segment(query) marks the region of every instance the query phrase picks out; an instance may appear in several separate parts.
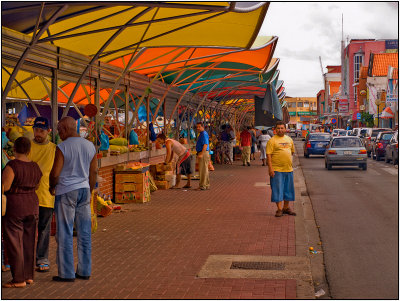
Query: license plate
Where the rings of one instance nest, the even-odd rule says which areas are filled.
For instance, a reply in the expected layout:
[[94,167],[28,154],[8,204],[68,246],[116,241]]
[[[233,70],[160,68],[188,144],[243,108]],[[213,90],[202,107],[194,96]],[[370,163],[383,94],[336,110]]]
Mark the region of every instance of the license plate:
[[324,147],[324,144],[323,143],[319,143],[318,142],[317,147],[322,148],[320,147]]
[[352,151],[344,151],[344,153],[343,151],[344,155],[351,155],[352,153]]

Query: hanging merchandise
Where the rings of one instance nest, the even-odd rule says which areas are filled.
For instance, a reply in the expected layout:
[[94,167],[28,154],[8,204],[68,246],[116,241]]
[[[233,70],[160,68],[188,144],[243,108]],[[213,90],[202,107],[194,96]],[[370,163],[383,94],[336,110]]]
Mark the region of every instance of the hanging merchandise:
[[187,138],[187,131],[184,129],[182,129],[180,133],[180,137],[185,138]]

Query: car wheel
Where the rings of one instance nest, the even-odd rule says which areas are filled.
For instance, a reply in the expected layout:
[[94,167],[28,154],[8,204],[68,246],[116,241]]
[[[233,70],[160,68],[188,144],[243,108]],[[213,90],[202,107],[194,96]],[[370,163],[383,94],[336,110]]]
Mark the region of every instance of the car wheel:
[[367,163],[364,163],[362,166],[363,171],[364,170],[367,170]]
[[328,170],[332,170],[332,164],[327,164],[327,168]]

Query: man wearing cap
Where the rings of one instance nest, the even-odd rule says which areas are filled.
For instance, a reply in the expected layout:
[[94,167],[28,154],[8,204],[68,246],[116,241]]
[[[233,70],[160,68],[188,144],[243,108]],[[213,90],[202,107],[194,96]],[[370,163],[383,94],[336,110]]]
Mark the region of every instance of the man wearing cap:
[[56,145],[48,140],[48,135],[50,132],[48,119],[42,117],[36,117],[33,127],[34,138],[31,144],[31,151],[29,156],[32,161],[37,163],[39,166],[43,175],[40,181],[38,189],[36,191],[39,201],[38,239],[36,253],[36,264],[38,272],[49,272],[50,264],[48,257],[50,233],[50,228],[54,207],[54,196],[51,195],[49,191],[49,177],[53,164],[55,155]]

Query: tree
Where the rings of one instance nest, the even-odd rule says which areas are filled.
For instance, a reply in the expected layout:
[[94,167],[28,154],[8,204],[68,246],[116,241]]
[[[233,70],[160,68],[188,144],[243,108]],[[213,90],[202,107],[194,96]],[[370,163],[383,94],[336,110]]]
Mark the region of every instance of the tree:
[[373,115],[370,114],[366,112],[362,112],[361,115],[361,122],[367,126],[368,127],[373,127],[374,123]]

